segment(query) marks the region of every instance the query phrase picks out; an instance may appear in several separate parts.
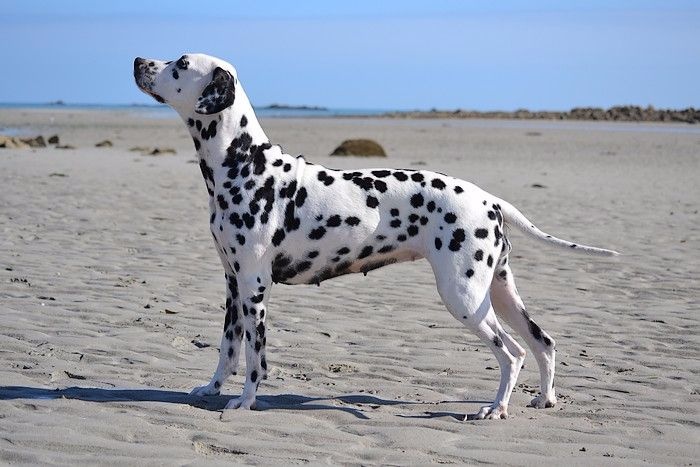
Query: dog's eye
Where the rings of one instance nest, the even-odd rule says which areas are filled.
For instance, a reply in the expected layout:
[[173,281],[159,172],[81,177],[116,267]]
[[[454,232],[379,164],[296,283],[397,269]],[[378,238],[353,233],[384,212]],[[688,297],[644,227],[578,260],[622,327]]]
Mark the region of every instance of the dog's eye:
[[188,66],[189,66],[189,62],[186,57],[187,56],[182,56],[176,63],[177,68],[181,69],[182,70],[187,70]]

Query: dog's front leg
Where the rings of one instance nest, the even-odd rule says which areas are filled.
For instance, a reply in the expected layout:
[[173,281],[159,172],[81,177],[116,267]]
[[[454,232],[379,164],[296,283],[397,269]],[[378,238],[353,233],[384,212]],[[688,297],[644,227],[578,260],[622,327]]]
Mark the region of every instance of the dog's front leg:
[[237,282],[235,276],[226,274],[227,293],[225,321],[220,345],[219,358],[217,368],[209,383],[206,385],[193,389],[190,394],[200,396],[215,395],[220,393],[220,389],[229,376],[236,374],[239,362],[241,340],[243,335],[243,324],[240,318],[241,310]]
[[265,355],[266,336],[265,321],[267,313],[267,303],[269,296],[271,284],[270,273],[248,273],[238,277],[238,285],[245,339],[246,359],[246,379],[242,395],[228,402],[225,409],[235,409],[239,408],[250,409],[255,408],[256,402],[256,392],[260,382],[266,374],[267,366]]

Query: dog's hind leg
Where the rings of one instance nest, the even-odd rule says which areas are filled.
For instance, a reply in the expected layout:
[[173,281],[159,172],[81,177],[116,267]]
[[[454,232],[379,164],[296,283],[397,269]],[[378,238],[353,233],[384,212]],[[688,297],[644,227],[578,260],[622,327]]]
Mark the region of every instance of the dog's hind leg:
[[231,400],[226,404],[226,409],[251,409],[256,407],[256,395],[257,389],[267,370],[267,363],[265,359],[266,332],[265,321],[267,313],[267,304],[270,293],[271,283],[271,277],[269,272],[262,272],[246,271],[245,277],[239,275],[237,279],[244,328],[246,356],[246,380],[241,396]]
[[493,305],[497,315],[517,333],[523,337],[535,357],[539,368],[541,381],[540,394],[531,401],[530,405],[537,408],[553,407],[556,403],[554,385],[555,359],[555,341],[532,320],[528,314],[515,286],[514,277],[505,257],[499,261],[490,289]]
[[235,276],[226,274],[227,293],[226,304],[226,310],[223,333],[221,339],[217,369],[208,384],[194,389],[190,394],[199,396],[219,394],[221,387],[230,375],[235,375],[237,371],[240,353],[240,346],[243,333],[243,324],[240,319],[240,306],[238,294],[238,289]]
[[525,351],[501,326],[493,310],[488,292],[488,284],[491,270],[482,270],[478,275],[471,269],[459,272],[460,266],[448,267],[445,263],[435,264],[434,269],[439,293],[450,313],[478,336],[492,351],[498,360],[500,369],[500,382],[497,394],[493,404],[481,408],[473,417],[477,419],[489,419],[506,418],[509,400],[525,356]]

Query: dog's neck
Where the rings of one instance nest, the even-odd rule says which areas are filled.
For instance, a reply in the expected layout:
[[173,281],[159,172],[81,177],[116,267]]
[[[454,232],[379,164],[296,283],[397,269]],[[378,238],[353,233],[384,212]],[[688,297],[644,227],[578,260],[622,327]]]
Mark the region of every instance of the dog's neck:
[[212,168],[236,165],[251,161],[255,158],[256,152],[270,147],[269,140],[258,121],[251,105],[241,86],[236,89],[236,98],[233,105],[216,114],[204,115],[194,113],[180,114],[187,126],[193,139],[199,158]]

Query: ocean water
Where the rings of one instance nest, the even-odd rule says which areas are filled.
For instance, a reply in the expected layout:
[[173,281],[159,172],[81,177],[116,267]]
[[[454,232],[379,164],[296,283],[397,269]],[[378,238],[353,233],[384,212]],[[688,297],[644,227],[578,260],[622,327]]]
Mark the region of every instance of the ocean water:
[[[18,109],[22,108],[56,110],[66,109],[85,110],[116,110],[137,112],[153,118],[171,118],[175,116],[175,112],[165,105],[105,104],[67,104],[25,103],[0,103],[0,109]],[[254,107],[255,112],[258,117],[267,118],[299,118],[357,116],[375,116],[391,111],[378,109],[337,109],[333,108],[325,109]]]

